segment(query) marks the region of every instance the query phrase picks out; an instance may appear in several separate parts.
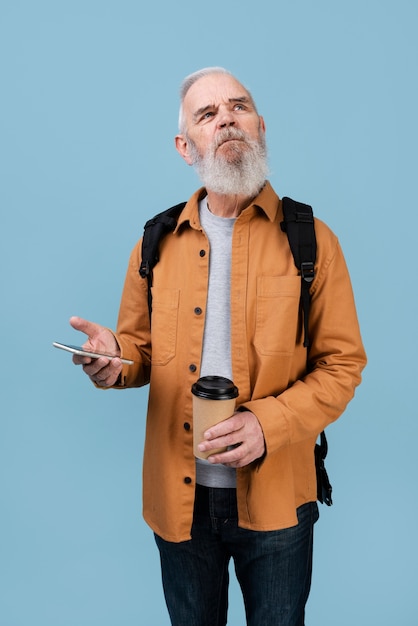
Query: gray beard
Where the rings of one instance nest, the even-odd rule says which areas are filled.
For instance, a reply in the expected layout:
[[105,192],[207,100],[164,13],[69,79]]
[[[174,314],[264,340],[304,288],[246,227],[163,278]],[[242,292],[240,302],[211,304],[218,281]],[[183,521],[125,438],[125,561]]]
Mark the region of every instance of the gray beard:
[[[194,143],[188,137],[191,158],[195,169],[204,186],[212,192],[224,195],[243,195],[247,197],[256,197],[263,186],[268,175],[267,155],[264,134],[260,133],[258,141],[251,139],[242,130],[231,128],[220,131],[218,138],[203,157],[199,154]],[[228,138],[235,138],[241,140],[229,143],[227,156],[220,156],[216,154],[216,149]]]

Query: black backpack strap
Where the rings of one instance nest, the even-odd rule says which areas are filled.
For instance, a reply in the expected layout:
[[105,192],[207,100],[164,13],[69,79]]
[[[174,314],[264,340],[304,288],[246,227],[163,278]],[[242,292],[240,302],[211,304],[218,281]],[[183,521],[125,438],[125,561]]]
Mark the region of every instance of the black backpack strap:
[[328,506],[332,506],[332,489],[325,466],[325,460],[328,450],[328,446],[326,436],[323,430],[320,435],[320,443],[315,445],[315,460],[317,484],[317,497],[320,502],[324,503]]
[[142,258],[139,273],[142,278],[146,278],[148,282],[148,304],[150,316],[152,308],[152,299],[151,290],[153,274],[153,269],[159,259],[159,246],[162,238],[175,229],[179,215],[187,202],[182,202],[158,214],[145,223],[142,244]]
[[142,259],[139,271],[142,278],[149,276],[159,259],[159,245],[162,238],[167,234],[175,229],[179,215],[186,203],[180,203],[158,214],[146,222],[144,228],[144,232],[142,244]]
[[294,259],[295,265],[299,269],[301,277],[301,299],[303,312],[304,328],[304,346],[308,348],[310,344],[308,323],[309,319],[310,297],[309,289],[315,276],[316,244],[316,240],[312,207],[302,203],[297,202],[290,198],[284,197],[282,201],[284,220],[281,224],[282,230],[287,233],[289,243]]
[[[310,345],[309,332],[310,288],[315,276],[315,265],[317,248],[312,206],[295,201],[285,196],[282,201],[284,220],[281,224],[281,228],[287,234],[289,243],[296,267],[299,269],[301,277],[301,301],[303,313],[304,333],[304,346],[308,349]],[[325,459],[329,450],[325,433],[323,430],[320,435],[320,443],[315,445],[315,460],[317,483],[317,499],[328,506],[332,506],[332,489],[325,466]]]

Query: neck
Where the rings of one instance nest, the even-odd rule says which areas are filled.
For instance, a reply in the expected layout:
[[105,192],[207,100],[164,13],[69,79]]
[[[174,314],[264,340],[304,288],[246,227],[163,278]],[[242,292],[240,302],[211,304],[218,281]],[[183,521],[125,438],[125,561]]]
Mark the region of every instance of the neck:
[[219,217],[233,218],[238,217],[243,210],[250,204],[254,197],[249,197],[241,195],[224,195],[215,193],[207,190],[207,202],[210,212]]

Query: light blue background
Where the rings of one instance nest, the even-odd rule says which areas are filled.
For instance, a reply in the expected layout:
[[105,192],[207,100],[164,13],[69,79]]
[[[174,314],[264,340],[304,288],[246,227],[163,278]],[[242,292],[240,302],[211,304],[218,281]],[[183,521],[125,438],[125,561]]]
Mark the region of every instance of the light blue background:
[[[180,81],[186,74],[206,65],[222,65],[233,71],[252,91],[266,122],[273,184],[279,193],[313,204],[316,213],[339,235],[350,268],[369,362],[361,388],[343,418],[328,429],[330,446],[328,465],[334,487],[334,507],[322,508],[316,531],[314,579],[307,615],[307,626],[417,625],[416,604],[417,425],[415,400],[417,371],[416,202],[417,162],[417,5],[415,0],[321,0],[195,3],[89,0],[56,1],[0,0],[0,32],[1,380],[0,470],[0,626],[165,626],[169,624],[161,590],[158,558],[151,532],[141,519],[141,465],[147,390],[97,392],[65,354],[52,348],[52,341],[83,341],[67,324],[73,313],[114,327],[129,253],[149,216],[190,196],[200,182],[174,151]],[[229,625],[244,625],[240,593],[232,581]]]

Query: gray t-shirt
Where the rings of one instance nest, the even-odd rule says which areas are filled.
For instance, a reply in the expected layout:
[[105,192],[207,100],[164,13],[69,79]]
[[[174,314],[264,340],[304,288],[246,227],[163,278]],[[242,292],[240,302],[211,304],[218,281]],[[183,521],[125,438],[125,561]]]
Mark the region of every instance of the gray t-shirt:
[[[225,218],[216,216],[209,211],[206,196],[199,204],[199,213],[201,224],[208,238],[210,246],[209,263],[209,282],[200,376],[217,375],[232,379],[231,343],[230,338],[230,280],[231,270],[232,236],[235,218]],[[204,460],[196,459],[196,479],[198,484],[210,487],[236,487],[236,473],[234,469],[226,467],[221,464],[214,465]]]

